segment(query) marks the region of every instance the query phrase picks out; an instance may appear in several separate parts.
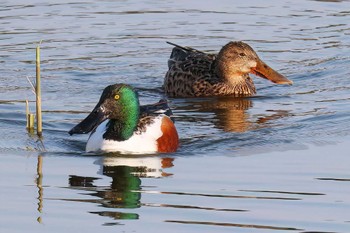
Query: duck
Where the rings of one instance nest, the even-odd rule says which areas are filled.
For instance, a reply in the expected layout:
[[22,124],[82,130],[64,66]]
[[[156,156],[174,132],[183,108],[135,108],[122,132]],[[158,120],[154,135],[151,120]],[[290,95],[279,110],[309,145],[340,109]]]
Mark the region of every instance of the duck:
[[291,85],[293,82],[273,69],[261,60],[251,46],[244,42],[240,41],[231,41],[222,47],[218,54],[211,54],[200,51],[190,47],[184,47],[170,42],[166,42],[174,47],[168,61],[168,70],[165,76],[163,88],[169,97],[200,97],[223,96],[246,97],[252,96],[256,94],[256,89],[253,81],[249,74],[250,73],[269,80],[274,83],[279,84],[287,84]]
[[179,146],[179,137],[172,116],[172,112],[168,105],[167,101],[162,99],[158,103],[140,106],[138,94],[136,90],[131,86],[126,84],[115,84],[105,87],[97,104],[88,116],[75,126],[68,132],[70,135],[91,133],[86,144],[86,152],[119,152],[125,154],[139,154],[166,153],[175,152]]

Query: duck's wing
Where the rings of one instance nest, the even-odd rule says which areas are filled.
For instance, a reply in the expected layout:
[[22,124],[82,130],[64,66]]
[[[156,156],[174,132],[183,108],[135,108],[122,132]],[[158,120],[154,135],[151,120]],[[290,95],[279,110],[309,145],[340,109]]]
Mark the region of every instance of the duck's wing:
[[173,122],[175,122],[172,111],[169,106],[167,100],[163,99],[160,100],[160,101],[154,104],[152,104],[144,105],[140,106],[140,115],[139,122],[135,131],[140,133],[145,132],[146,126],[154,123],[154,119],[158,117],[160,115],[165,115],[169,117]]
[[203,52],[190,47],[184,47],[171,42],[166,42],[169,44],[174,46],[172,52],[168,61],[168,68],[170,69],[175,63],[184,61],[188,59],[188,55],[189,56],[197,54],[200,54],[205,56],[206,54]]
[[173,97],[185,97],[198,96],[199,93],[204,92],[209,90],[209,86],[216,82],[215,77],[213,70],[216,58],[216,54],[208,54],[198,50],[188,47],[184,47],[171,43],[171,44],[175,46],[172,51],[172,53],[168,61],[169,69],[165,76],[164,84],[164,88],[167,94]]
[[160,101],[154,104],[144,105],[140,106],[140,118],[147,116],[157,116],[161,114],[164,114],[172,118],[173,114],[168,104],[167,100],[163,99],[160,100]]

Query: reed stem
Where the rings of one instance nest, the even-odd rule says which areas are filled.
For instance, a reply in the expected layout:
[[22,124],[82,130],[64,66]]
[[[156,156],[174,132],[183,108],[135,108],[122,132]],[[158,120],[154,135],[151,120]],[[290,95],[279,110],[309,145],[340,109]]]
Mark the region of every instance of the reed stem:
[[37,129],[37,134],[40,138],[42,135],[42,119],[41,100],[41,86],[40,67],[40,43],[36,48],[36,111]]
[[33,130],[34,128],[34,114],[31,114],[29,110],[29,103],[27,99],[26,101],[26,126],[27,130]]
[[30,128],[29,117],[29,104],[28,100],[25,101],[26,105],[26,128],[29,129]]

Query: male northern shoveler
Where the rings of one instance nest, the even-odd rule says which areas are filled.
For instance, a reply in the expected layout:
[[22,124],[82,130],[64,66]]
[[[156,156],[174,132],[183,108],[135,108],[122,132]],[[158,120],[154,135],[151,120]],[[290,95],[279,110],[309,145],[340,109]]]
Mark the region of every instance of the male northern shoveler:
[[177,131],[170,117],[171,111],[168,106],[166,101],[162,100],[155,104],[151,105],[140,106],[137,92],[131,86],[124,84],[115,84],[105,88],[98,103],[90,114],[81,122],[69,131],[69,135],[76,134],[82,134],[92,132],[88,140],[86,147],[86,152],[97,151],[131,153],[173,152],[177,150],[179,143]]
[[169,69],[165,76],[164,85],[165,92],[172,97],[196,97],[219,96],[251,96],[255,94],[256,90],[253,82],[247,73],[252,73],[266,79],[278,84],[292,84],[292,82],[274,70],[263,62],[249,45],[243,42],[240,41],[236,42],[230,42],[223,47],[218,54],[208,54],[189,47],[184,47],[168,42],[166,42],[174,46],[168,64]]

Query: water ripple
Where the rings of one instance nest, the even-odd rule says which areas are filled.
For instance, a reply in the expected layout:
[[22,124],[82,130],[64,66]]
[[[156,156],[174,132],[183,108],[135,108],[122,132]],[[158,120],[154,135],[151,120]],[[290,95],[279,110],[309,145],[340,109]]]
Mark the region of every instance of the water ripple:
[[206,225],[218,226],[231,227],[248,228],[276,230],[293,231],[300,231],[303,229],[300,229],[292,227],[284,227],[272,226],[264,225],[246,224],[232,223],[212,222],[194,221],[174,220],[166,220],[166,222],[174,223],[187,224]]

